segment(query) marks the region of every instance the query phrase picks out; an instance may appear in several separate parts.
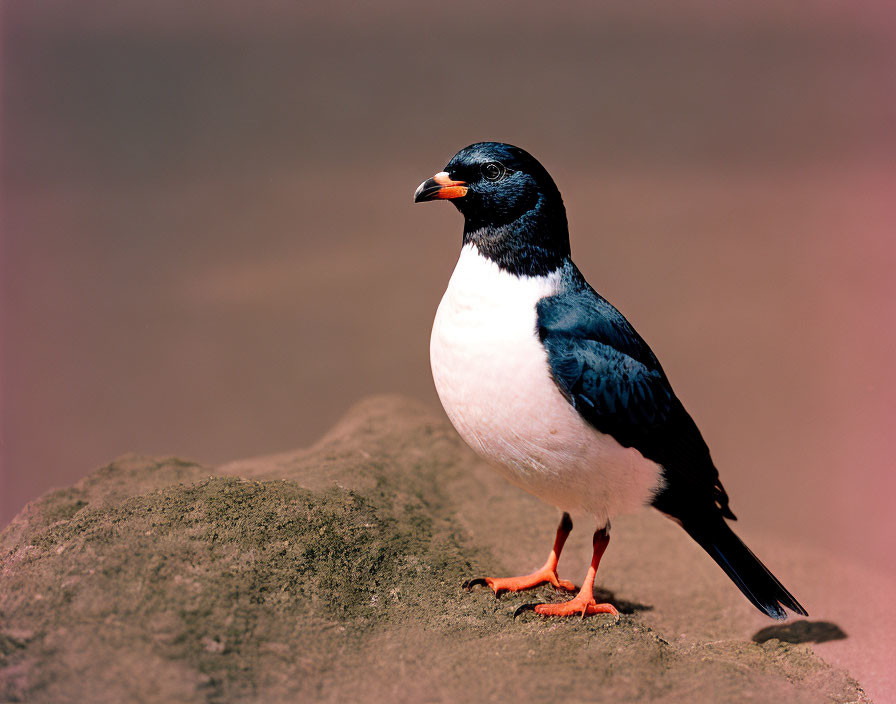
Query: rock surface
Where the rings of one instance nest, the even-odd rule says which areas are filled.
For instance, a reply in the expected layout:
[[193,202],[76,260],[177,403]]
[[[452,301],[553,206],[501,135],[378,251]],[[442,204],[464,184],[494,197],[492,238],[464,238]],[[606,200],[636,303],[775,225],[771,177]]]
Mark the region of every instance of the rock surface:
[[[866,702],[868,697],[846,673],[826,665],[806,644],[814,630],[838,638],[836,625],[801,622],[780,628],[757,614],[708,558],[673,524],[649,513],[614,522],[613,540],[597,580],[625,614],[616,625],[610,617],[551,621],[529,614],[513,620],[514,608],[528,601],[562,599],[548,588],[495,600],[490,591],[462,592],[460,583],[470,575],[517,573],[540,564],[553,536],[556,513],[505,484],[471,454],[446,423],[412,401],[381,396],[358,404],[336,428],[310,449],[209,468],[179,460],[123,456],[70,488],[53,492],[28,506],[0,536],[0,701],[59,702],[534,701],[681,702]],[[561,563],[562,576],[579,581],[587,564],[591,527],[580,520]]]

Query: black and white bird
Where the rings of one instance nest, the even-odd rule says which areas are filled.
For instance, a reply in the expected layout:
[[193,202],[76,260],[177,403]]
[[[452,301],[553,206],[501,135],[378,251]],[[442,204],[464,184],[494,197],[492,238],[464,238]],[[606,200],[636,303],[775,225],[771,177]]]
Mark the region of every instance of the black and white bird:
[[436,313],[429,352],[435,385],[447,415],[463,439],[512,483],[563,511],[552,552],[543,568],[525,577],[476,579],[466,583],[488,585],[497,593],[522,590],[546,583],[571,591],[575,586],[558,578],[557,562],[572,525],[570,511],[591,514],[596,522],[593,559],[581,589],[572,600],[558,604],[538,604],[522,607],[546,615],[618,613],[612,605],[597,603],[593,595],[594,577],[608,541],[611,517],[651,505],[676,522],[701,545],[756,607],[773,618],[785,618],[784,607],[806,616],[802,606],[730,529],[725,519],[735,518],[703,437],[672,388],[656,356],[623,315],[589,285],[571,259],[567,220],[561,194],[545,168],[523,149],[506,144],[483,141],[460,150],[440,173],[420,184],[413,201],[450,200],[465,217],[461,255]]

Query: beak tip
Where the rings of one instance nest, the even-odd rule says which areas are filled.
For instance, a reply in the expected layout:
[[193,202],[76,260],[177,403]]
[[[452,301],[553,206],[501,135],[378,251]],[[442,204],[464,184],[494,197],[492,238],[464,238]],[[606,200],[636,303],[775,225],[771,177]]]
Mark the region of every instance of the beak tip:
[[423,193],[427,186],[428,182],[424,180],[417,188],[414,193],[413,198],[413,202],[416,203],[422,202],[424,200]]

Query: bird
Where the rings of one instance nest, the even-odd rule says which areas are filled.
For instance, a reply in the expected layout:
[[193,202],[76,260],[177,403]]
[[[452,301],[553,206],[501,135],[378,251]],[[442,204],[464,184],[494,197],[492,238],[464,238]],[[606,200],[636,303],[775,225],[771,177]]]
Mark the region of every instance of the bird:
[[525,604],[518,609],[548,616],[620,615],[614,605],[594,599],[594,579],[610,538],[610,518],[651,506],[679,525],[712,557],[755,608],[775,619],[786,619],[785,608],[806,617],[806,610],[731,529],[727,521],[736,519],[702,433],[677,396],[655,354],[626,318],[590,285],[572,260],[566,208],[557,185],[542,164],[522,148],[499,142],[479,142],[459,150],[442,170],[416,188],[414,203],[449,200],[464,217],[461,253],[435,315],[430,341],[430,363],[436,391],[449,420],[467,444],[510,482],[563,512],[547,562],[532,574],[518,577],[485,577],[468,580],[464,587],[487,586],[498,596],[547,584],[572,594],[575,584],[559,578],[557,564],[572,527],[571,514],[586,514],[595,521],[592,560],[579,591],[565,602]]

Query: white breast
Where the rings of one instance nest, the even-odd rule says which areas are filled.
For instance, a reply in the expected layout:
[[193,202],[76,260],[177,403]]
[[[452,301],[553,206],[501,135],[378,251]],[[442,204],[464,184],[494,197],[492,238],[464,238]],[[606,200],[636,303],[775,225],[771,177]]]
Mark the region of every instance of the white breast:
[[546,353],[536,333],[536,302],[557,292],[560,281],[559,271],[543,277],[518,277],[500,269],[494,262],[480,255],[473,245],[465,245],[440,305],[433,326],[430,349],[433,377],[439,397],[451,422],[466,442],[511,482],[565,511],[586,511],[601,520],[648,504],[660,486],[660,468],[633,449],[623,447],[611,437],[598,432],[582,418],[560,392],[551,377]]

